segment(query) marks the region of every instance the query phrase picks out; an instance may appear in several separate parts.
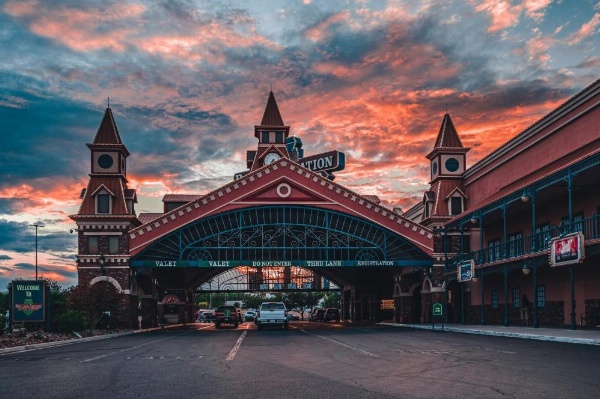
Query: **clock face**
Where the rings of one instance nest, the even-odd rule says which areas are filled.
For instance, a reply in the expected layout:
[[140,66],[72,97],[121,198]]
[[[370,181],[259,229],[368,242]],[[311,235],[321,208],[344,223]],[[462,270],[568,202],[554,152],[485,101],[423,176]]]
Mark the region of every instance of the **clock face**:
[[113,164],[113,157],[107,154],[103,154],[99,156],[98,160],[98,164],[101,168],[105,169],[109,169]]
[[264,158],[264,164],[267,165],[272,163],[280,159],[280,155],[278,153],[272,152],[270,153],[268,153]]
[[455,158],[448,158],[445,163],[445,165],[446,169],[450,172],[455,172],[458,170],[459,166],[459,161]]

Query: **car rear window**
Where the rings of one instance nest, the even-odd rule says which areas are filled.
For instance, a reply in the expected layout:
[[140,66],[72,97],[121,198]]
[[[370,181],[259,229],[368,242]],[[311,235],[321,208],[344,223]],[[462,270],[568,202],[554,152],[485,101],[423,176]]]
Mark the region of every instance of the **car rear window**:
[[285,309],[285,307],[283,303],[265,303],[260,307],[264,310],[278,310]]

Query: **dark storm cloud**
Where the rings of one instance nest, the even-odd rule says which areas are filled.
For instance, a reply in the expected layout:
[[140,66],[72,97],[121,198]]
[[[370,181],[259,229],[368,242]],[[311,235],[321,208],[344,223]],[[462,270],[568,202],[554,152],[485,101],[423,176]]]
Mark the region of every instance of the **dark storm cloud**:
[[236,131],[237,127],[233,120],[227,115],[212,111],[194,110],[184,103],[168,109],[159,107],[149,108],[131,107],[124,111],[126,118],[116,122],[120,130],[125,130],[129,132],[127,136],[122,135],[123,140],[132,153],[149,156],[148,161],[132,158],[130,165],[136,173],[150,174],[183,173],[190,167],[190,161],[204,161],[231,155],[235,145],[236,137],[230,138]]
[[[35,252],[35,228],[30,226],[30,223],[22,223],[0,219],[0,250],[13,251],[19,253]],[[51,231],[47,234],[41,230],[45,228],[38,228],[38,252],[76,252],[77,247],[76,238],[67,232],[57,232]],[[44,224],[50,225],[49,221]]]
[[13,259],[13,258],[7,255],[4,255],[0,254],[0,261],[5,260],[9,260]]
[[[0,137],[0,147],[2,151],[0,167],[0,186],[12,186],[28,182],[32,179],[52,177],[58,175],[76,177],[82,176],[81,148],[85,142],[90,142],[93,137],[101,119],[101,113],[82,104],[78,104],[72,101],[58,98],[51,99],[39,97],[20,91],[5,92],[0,93],[0,98],[5,98],[4,105],[0,105],[0,129],[3,133]],[[22,100],[27,105],[11,108],[5,104],[8,102],[14,102],[13,98]],[[82,136],[82,130],[88,127],[87,141]]]
[[[77,273],[71,270],[63,268],[44,265],[38,263],[37,270],[39,276],[43,277],[45,273],[56,274],[65,278],[72,279],[77,277]],[[22,262],[13,265],[9,268],[4,270],[14,273],[19,274],[20,272],[28,274],[34,272],[35,273],[36,268],[35,264]]]

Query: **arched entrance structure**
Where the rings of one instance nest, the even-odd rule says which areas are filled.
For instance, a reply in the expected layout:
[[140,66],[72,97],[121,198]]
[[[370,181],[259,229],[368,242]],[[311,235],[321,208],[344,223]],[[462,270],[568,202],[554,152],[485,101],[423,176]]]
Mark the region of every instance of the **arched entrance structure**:
[[[118,138],[118,144],[114,144],[115,152],[122,157],[121,175],[109,172],[92,174],[81,211],[90,213],[71,216],[78,224],[80,237],[79,264],[80,280],[89,280],[101,271],[116,279],[131,297],[131,304],[148,323],[153,324],[159,315],[148,311],[168,295],[178,294],[179,304],[185,304],[187,310],[182,312],[189,321],[194,289],[226,270],[241,267],[255,268],[255,288],[260,289],[260,269],[268,267],[305,268],[334,282],[342,291],[342,317],[377,320],[380,303],[383,299],[392,300],[395,277],[405,270],[416,271],[431,267],[434,235],[432,231],[381,205],[376,197],[360,195],[333,181],[331,171],[339,169],[344,157],[333,152],[301,159],[297,150],[299,140],[288,137],[289,127],[284,125],[271,91],[261,125],[255,127],[255,135],[259,140],[257,151],[248,151],[248,171],[237,174],[233,181],[205,195],[178,196],[178,200],[165,204],[165,212],[131,217],[135,194],[123,187],[125,166],[124,159],[129,154]],[[131,207],[123,209],[124,215],[98,215],[99,207],[106,201],[116,204],[119,196]],[[93,160],[103,164],[97,167],[99,172],[107,165],[105,144],[97,142],[98,138],[113,136],[97,134],[94,144],[90,145]],[[110,250],[111,237],[119,236],[119,253],[106,257],[101,251]],[[99,221],[105,220],[108,227],[111,219],[129,221],[115,227],[116,231],[97,226]],[[99,132],[115,127],[109,108]],[[146,295],[134,297],[130,292],[135,282]],[[100,253],[87,253],[97,241]],[[98,264],[101,257],[108,258],[107,264]],[[294,144],[296,149],[286,146],[286,142]],[[102,211],[117,209],[107,206]],[[157,292],[156,286],[162,287],[163,292]],[[89,238],[100,235],[99,240]]]
[[[188,293],[200,284],[227,269],[241,266],[260,267],[278,266],[307,268],[333,281],[344,291],[355,291],[350,300],[360,300],[361,295],[372,294],[377,300],[392,299],[393,275],[402,273],[400,268],[422,268],[431,266],[431,232],[407,221],[389,210],[337,184],[286,159],[281,159],[222,188],[179,207],[129,232],[131,264],[133,270],[145,270],[166,289],[185,289]],[[281,198],[278,190],[284,183],[287,187],[287,197]],[[344,306],[343,317],[351,317],[352,307]],[[372,309],[370,319],[378,318]]]

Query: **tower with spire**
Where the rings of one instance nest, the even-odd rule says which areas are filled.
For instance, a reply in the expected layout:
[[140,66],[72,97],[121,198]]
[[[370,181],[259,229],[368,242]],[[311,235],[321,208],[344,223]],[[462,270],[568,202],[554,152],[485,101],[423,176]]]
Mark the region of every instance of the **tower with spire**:
[[77,223],[78,242],[77,267],[79,283],[91,285],[100,282],[106,282],[115,286],[120,293],[127,294],[129,290],[129,253],[128,230],[141,224],[136,216],[134,205],[137,201],[135,190],[128,188],[126,175],[127,169],[127,158],[130,154],[122,141],[113,116],[111,108],[107,107],[92,143],[86,144],[90,151],[90,170],[88,183],[79,196],[82,201],[78,213],[69,217]]
[[289,158],[289,154],[286,147],[286,140],[289,136],[290,126],[285,125],[282,118],[273,92],[270,91],[267,103],[260,126],[256,124],[254,134],[258,141],[258,146],[257,150],[247,151],[247,168],[252,171],[271,163],[281,158]]
[[470,148],[464,147],[449,114],[445,113],[433,149],[427,156],[430,162],[430,190],[425,193],[423,199],[423,209],[422,224],[428,227],[441,227],[444,222],[461,213],[466,209],[467,198],[464,187],[464,174],[466,167],[466,155]]

